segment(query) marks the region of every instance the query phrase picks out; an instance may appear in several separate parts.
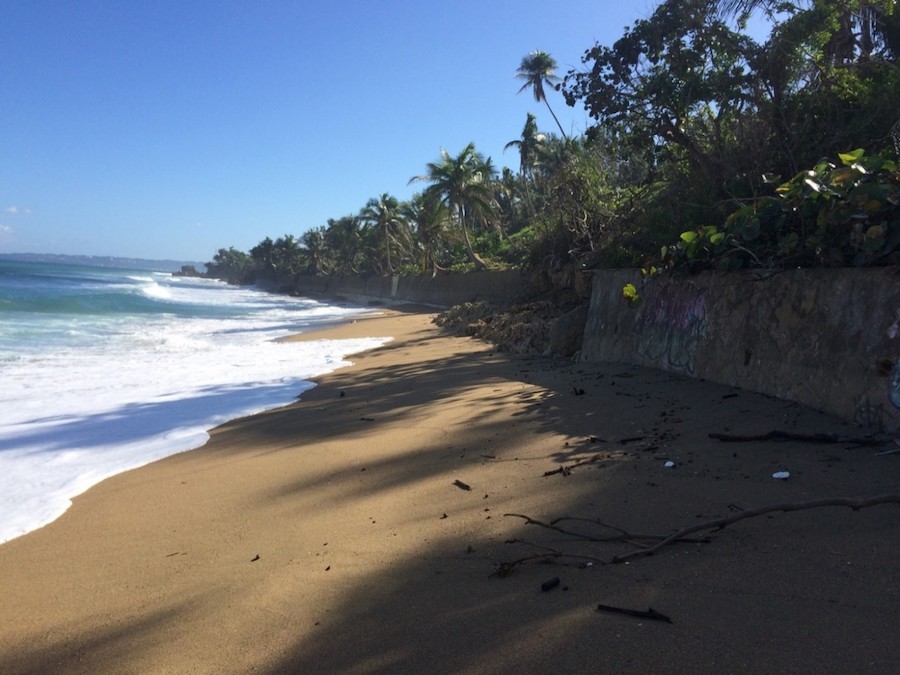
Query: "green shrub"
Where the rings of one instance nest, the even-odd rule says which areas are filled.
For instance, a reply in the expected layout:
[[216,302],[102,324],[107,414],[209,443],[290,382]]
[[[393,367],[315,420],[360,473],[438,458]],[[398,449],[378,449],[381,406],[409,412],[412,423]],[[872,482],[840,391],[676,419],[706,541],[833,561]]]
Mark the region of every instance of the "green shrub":
[[862,148],[852,152],[839,154],[840,165],[823,160],[812,169],[801,172],[775,189],[775,196],[761,198],[732,212],[721,227],[703,226],[683,232],[676,243],[662,247],[659,267],[675,271],[691,273],[705,269],[732,270],[748,267],[808,267],[893,264],[900,262],[900,172],[895,162],[876,155],[866,156]]

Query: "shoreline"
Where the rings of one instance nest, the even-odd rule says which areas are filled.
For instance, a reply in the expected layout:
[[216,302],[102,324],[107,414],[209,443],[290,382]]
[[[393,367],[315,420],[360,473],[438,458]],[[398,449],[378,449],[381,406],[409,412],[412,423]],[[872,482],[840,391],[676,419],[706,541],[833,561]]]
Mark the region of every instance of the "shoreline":
[[[130,423],[118,418],[122,414],[113,409],[106,415],[94,414],[82,424],[94,427],[93,433],[82,433],[82,446],[70,448],[70,459],[62,452],[49,455],[41,448],[28,450],[18,464],[13,460],[6,475],[11,486],[2,505],[8,508],[0,534],[0,546],[54,522],[70,508],[73,500],[100,482],[121,473],[139,468],[173,455],[198,449],[208,442],[212,430],[229,421],[289,405],[307,390],[315,386],[315,377],[330,367],[324,362],[317,368],[308,369],[303,355],[295,360],[301,379],[274,381],[280,388],[277,394],[268,394],[262,398],[254,396],[235,399],[211,408],[197,407],[191,397],[180,397],[166,418],[152,419],[155,399],[127,404],[133,406]],[[310,342],[318,339],[318,331],[331,329],[375,312],[374,308],[350,306],[360,314],[344,315],[296,327],[298,332],[267,340],[267,342]],[[29,472],[27,467],[37,463],[29,459],[40,456],[49,466],[60,465],[59,475],[43,483],[44,491],[16,492],[14,484],[28,485],[30,477],[39,473],[37,466]],[[77,422],[70,422],[56,432],[61,440],[80,433]],[[346,352],[335,347],[334,354],[345,360],[357,351]],[[116,447],[108,450],[104,444],[112,437],[117,437]],[[344,310],[349,306],[336,303],[332,306]],[[54,440],[48,431],[46,445]],[[144,430],[147,418],[151,426]],[[367,336],[359,334],[362,343]]]
[[[384,346],[351,356],[354,364],[323,376],[293,404],[216,427],[207,445],[107,479],[77,498],[61,519],[0,546],[4,601],[0,606],[0,669],[4,672],[557,672],[702,672],[725,671],[889,672],[899,665],[893,628],[900,619],[900,573],[896,567],[897,511],[889,505],[858,511],[823,509],[751,521],[711,536],[709,545],[676,545],[630,565],[577,565],[577,559],[555,558],[552,565],[522,563],[509,578],[491,577],[498,565],[548,550],[602,559],[630,547],[578,541],[503,514],[522,513],[545,522],[561,516],[593,517],[633,531],[665,532],[741,508],[819,497],[862,496],[897,491],[895,456],[876,457],[868,450],[795,442],[728,445],[709,439],[708,432],[761,433],[777,426],[804,432],[847,431],[839,421],[783,401],[630,366],[574,363],[536,356],[508,356],[470,338],[448,336],[430,322],[434,313],[394,312],[304,333],[293,340],[393,335]],[[597,613],[597,602],[666,613],[673,625]],[[780,468],[792,471],[788,482],[771,479]],[[541,584],[558,577],[561,586],[542,593]]]

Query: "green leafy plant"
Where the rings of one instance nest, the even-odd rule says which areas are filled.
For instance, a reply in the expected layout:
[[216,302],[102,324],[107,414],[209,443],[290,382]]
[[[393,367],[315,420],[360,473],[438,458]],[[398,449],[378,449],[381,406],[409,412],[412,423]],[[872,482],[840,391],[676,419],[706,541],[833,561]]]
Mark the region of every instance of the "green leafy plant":
[[841,166],[821,161],[814,169],[802,172],[775,190],[784,201],[784,207],[794,218],[795,226],[785,234],[789,239],[785,244],[801,250],[804,258],[826,265],[841,264],[864,265],[900,261],[898,250],[900,243],[900,174],[896,163],[876,155],[866,156],[862,148],[839,155]]
[[628,300],[629,306],[634,309],[640,306],[643,300],[634,284],[628,283],[623,288],[622,293],[624,298]]
[[855,266],[900,263],[900,173],[895,162],[876,155],[867,156],[862,149],[839,154],[840,165],[823,160],[810,170],[802,171],[775,189],[775,196],[761,198],[750,204],[742,206],[728,216],[722,227],[704,226],[683,232],[674,244],[662,247],[660,254],[661,268],[690,273],[705,269],[734,270],[744,267],[825,266]]

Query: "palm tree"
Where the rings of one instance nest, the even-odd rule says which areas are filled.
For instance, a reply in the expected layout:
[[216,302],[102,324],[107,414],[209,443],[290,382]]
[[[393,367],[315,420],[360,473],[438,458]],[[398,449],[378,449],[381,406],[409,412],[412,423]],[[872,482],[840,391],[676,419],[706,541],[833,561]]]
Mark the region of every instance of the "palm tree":
[[518,148],[520,156],[520,174],[524,187],[524,191],[530,214],[534,217],[534,210],[529,185],[532,178],[533,169],[538,160],[542,145],[546,140],[546,135],[538,131],[535,114],[527,113],[526,121],[520,138],[509,142],[504,147],[504,151],[512,146]]
[[445,204],[456,217],[470,261],[479,269],[485,269],[486,262],[474,251],[469,234],[468,223],[478,218],[486,220],[492,217],[495,209],[490,182],[492,168],[490,162],[475,150],[475,143],[470,143],[454,158],[445,149],[441,148],[441,156],[439,160],[426,165],[427,171],[425,175],[413,177],[408,183],[426,181],[432,183],[424,192],[424,197],[435,199]]
[[250,256],[257,273],[261,278],[268,279],[273,279],[276,275],[276,256],[275,245],[273,241],[270,237],[266,237],[250,250]]
[[526,121],[520,138],[509,142],[504,146],[504,150],[513,147],[518,148],[520,156],[520,174],[525,175],[530,174],[532,168],[537,160],[540,146],[546,141],[546,135],[538,131],[535,114],[527,113]]
[[360,219],[374,228],[383,251],[385,262],[385,272],[390,275],[394,273],[391,255],[392,248],[397,240],[408,240],[405,220],[400,210],[400,203],[396,198],[384,192],[380,197],[370,199],[360,212]]
[[544,85],[554,86],[554,83],[559,81],[559,77],[555,73],[557,62],[547,53],[536,49],[523,58],[515,77],[524,81],[519,93],[531,87],[536,102],[543,101],[556,122],[564,139],[566,135],[559,121],[546,98],[545,94]]
[[530,192],[526,183],[522,176],[507,167],[503,167],[501,175],[498,180],[494,181],[494,199],[497,205],[498,219],[504,226],[505,233],[516,233],[529,224],[534,218],[534,212],[530,197]]
[[338,270],[344,273],[359,273],[358,263],[362,242],[359,221],[357,216],[345,216],[339,219],[328,219],[324,235],[325,245],[331,254]]
[[274,252],[274,262],[277,272],[280,277],[291,277],[295,274],[300,263],[300,259],[302,255],[302,249],[298,240],[297,241],[293,235],[287,234],[275,241],[273,246]]
[[323,227],[317,227],[309,230],[302,235],[302,243],[306,250],[307,262],[307,272],[317,275],[325,273],[326,269],[327,248],[325,242],[325,231]]
[[451,221],[449,211],[444,203],[437,199],[427,198],[421,193],[415,193],[411,200],[403,205],[402,210],[409,223],[415,226],[417,243],[423,254],[422,271],[427,272],[430,266],[433,278],[440,271],[445,270],[438,263],[438,252],[447,237],[447,229]]

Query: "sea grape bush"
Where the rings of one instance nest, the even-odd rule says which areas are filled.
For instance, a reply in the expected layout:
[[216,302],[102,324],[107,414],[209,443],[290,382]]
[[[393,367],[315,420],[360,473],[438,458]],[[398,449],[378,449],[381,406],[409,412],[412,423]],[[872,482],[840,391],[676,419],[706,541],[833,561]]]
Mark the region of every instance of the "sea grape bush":
[[764,197],[742,206],[729,215],[722,226],[702,226],[683,232],[675,244],[662,247],[658,263],[643,270],[650,275],[666,269],[678,273],[692,273],[707,269],[730,271],[748,267],[822,267],[900,264],[900,174],[896,162],[877,155],[866,155],[862,148],[851,152],[839,154],[839,164],[823,160],[810,170],[803,171],[776,188],[774,196]]

